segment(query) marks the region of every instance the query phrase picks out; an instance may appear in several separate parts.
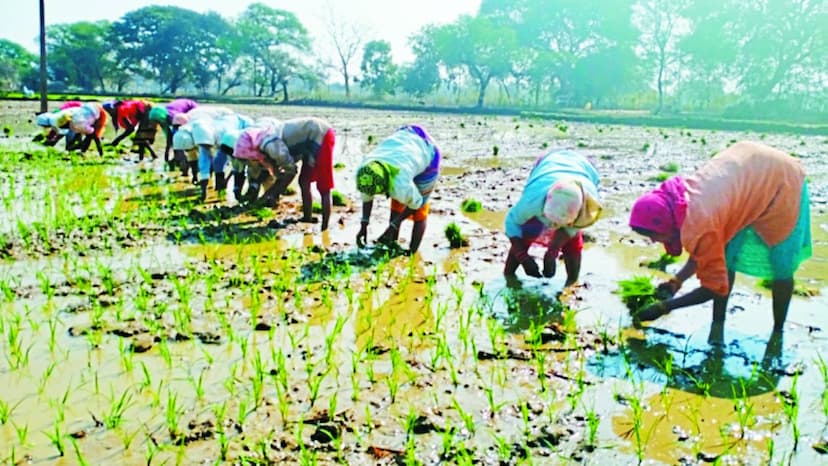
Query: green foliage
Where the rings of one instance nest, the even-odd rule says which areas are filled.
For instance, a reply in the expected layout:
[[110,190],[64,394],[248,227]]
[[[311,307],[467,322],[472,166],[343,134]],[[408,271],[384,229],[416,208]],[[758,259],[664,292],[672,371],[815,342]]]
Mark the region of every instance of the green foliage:
[[6,39],[0,39],[0,90],[5,90],[20,89],[24,84],[33,87],[34,82],[26,82],[26,78],[37,72],[37,57],[18,44]]
[[335,206],[346,206],[347,202],[345,197],[341,192],[334,190],[331,193],[332,204]]
[[382,40],[374,40],[366,43],[363,50],[362,61],[360,67],[362,74],[361,86],[371,90],[374,96],[381,96],[385,94],[393,94],[398,80],[398,71],[397,66],[393,63],[391,55],[391,46],[389,42]]
[[317,201],[314,201],[312,204],[312,212],[315,213],[322,213],[322,208],[321,204]]
[[652,278],[647,276],[635,276],[631,279],[618,281],[620,297],[622,301],[631,312],[635,313],[660,300],[656,295],[656,289],[652,282]]
[[641,264],[648,268],[658,270],[665,271],[667,266],[677,262],[678,257],[674,256],[664,253],[662,253],[658,259],[650,261],[645,262]]
[[462,247],[468,246],[469,243],[467,238],[463,235],[460,228],[456,223],[452,222],[446,226],[444,232],[446,237],[449,242],[450,248],[454,249]]
[[118,82],[117,72],[123,68],[115,56],[119,41],[111,41],[112,27],[109,21],[103,20],[96,22],[82,22],[52,25],[47,28],[47,50],[50,68],[54,74],[55,79],[73,87],[78,87],[85,90],[98,90],[106,92],[107,82]]
[[652,177],[648,178],[648,181],[661,182],[665,181],[671,177],[672,175],[669,173],[663,172]]
[[338,170],[341,169],[345,168],[346,165],[342,162],[336,162],[333,167],[333,168]]
[[251,214],[258,219],[262,220],[270,218],[274,215],[274,209],[266,207],[261,207],[252,211]]
[[468,213],[473,213],[478,212],[482,210],[482,203],[474,198],[469,198],[462,201],[461,206],[462,211]]

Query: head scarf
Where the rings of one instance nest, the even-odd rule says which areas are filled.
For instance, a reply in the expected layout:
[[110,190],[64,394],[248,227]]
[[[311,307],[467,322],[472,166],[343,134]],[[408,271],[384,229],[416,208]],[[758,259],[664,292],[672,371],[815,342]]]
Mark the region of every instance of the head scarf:
[[179,113],[174,116],[172,120],[172,124],[175,126],[181,126],[188,123],[189,119],[189,118],[186,113]]
[[175,133],[173,137],[173,150],[183,150],[185,151],[193,149],[195,147],[195,143],[191,131],[187,128],[179,128]]
[[54,116],[55,114],[47,112],[37,115],[36,120],[36,125],[43,127],[52,127],[55,120]]
[[221,136],[220,141],[220,145],[225,147],[229,149],[229,154],[232,155],[234,154],[236,144],[240,136],[240,131],[234,130],[229,130],[224,132]]
[[580,182],[572,179],[564,179],[557,182],[549,189],[544,204],[543,215],[551,224],[553,228],[567,227],[572,228],[585,228],[596,222],[601,212],[601,206],[599,202],[584,190]]
[[386,163],[376,160],[361,165],[356,174],[357,180],[357,188],[361,193],[371,196],[390,192],[390,170]]
[[164,124],[165,125],[169,123],[169,115],[167,109],[163,107],[159,106],[155,106],[150,109],[149,115],[149,119],[160,124]]
[[256,161],[260,161],[264,160],[264,155],[259,149],[261,143],[266,133],[267,128],[259,127],[251,127],[242,131],[235,144],[233,156],[238,159]]
[[682,250],[680,230],[686,216],[687,209],[686,186],[683,178],[676,176],[665,181],[656,189],[638,198],[633,207],[630,216],[629,225],[634,228],[641,228],[669,236],[670,240],[664,244],[667,253],[674,256],[680,255]]

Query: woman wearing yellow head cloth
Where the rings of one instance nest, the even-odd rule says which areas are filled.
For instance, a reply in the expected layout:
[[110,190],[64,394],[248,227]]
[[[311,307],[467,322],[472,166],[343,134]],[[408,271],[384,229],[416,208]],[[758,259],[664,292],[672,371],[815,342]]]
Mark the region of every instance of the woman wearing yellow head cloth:
[[410,245],[410,253],[416,252],[424,236],[429,208],[429,198],[439,178],[440,153],[434,142],[425,130],[417,125],[405,125],[381,142],[375,149],[364,158],[357,170],[356,176],[357,188],[362,195],[363,202],[361,226],[356,239],[359,246],[364,246],[367,241],[367,232],[374,196],[385,195],[391,199],[391,213],[388,227],[378,240],[381,243],[397,242],[401,222],[409,217],[414,221]]
[[521,265],[528,276],[542,277],[536,261],[527,253],[531,244],[537,243],[548,247],[544,257],[543,276],[554,277],[559,254],[563,256],[567,272],[566,287],[576,282],[580,271],[583,237],[580,229],[593,225],[601,213],[597,190],[599,179],[596,169],[585,157],[571,150],[560,150],[547,153],[540,157],[533,168],[520,199],[508,212],[505,223],[505,229],[511,243],[504,270],[505,276],[513,276]]

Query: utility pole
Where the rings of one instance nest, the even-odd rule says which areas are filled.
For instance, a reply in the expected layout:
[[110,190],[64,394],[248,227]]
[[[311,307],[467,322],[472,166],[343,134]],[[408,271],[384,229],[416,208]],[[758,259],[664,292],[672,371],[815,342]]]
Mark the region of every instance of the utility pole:
[[46,38],[45,27],[45,0],[39,0],[40,12],[39,22],[40,34],[40,112],[42,113],[48,111],[47,86],[46,53],[46,46],[45,42]]

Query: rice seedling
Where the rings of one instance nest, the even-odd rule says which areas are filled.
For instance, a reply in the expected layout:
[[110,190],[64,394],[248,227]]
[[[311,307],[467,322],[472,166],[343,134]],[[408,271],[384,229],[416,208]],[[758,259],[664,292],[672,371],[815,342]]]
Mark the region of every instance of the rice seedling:
[[25,447],[27,444],[29,429],[28,424],[23,424],[22,426],[18,426],[16,423],[12,422],[18,442],[21,447]]
[[118,399],[114,399],[114,395],[110,401],[110,409],[103,417],[103,424],[109,429],[117,428],[121,423],[125,412],[130,406],[132,399],[132,395],[128,390],[124,390]]
[[43,435],[46,435],[50,442],[55,448],[58,452],[58,456],[63,457],[65,453],[65,434],[61,432],[59,423],[56,420],[53,424],[53,427],[51,431],[45,431]]
[[446,226],[444,231],[446,238],[449,242],[450,248],[454,249],[467,246],[469,245],[469,241],[462,233],[459,226],[453,222]]
[[672,175],[666,172],[662,172],[658,174],[649,178],[648,177],[648,181],[655,182],[661,182],[665,181],[671,177]]
[[790,425],[793,441],[793,451],[797,450],[800,437],[800,429],[798,423],[800,398],[797,389],[797,384],[799,376],[797,372],[793,377],[790,390],[783,397],[783,411]]
[[664,172],[670,173],[674,173],[678,172],[679,168],[679,164],[675,162],[669,162],[667,163],[662,165],[658,168]]
[[479,200],[471,198],[467,198],[462,201],[461,206],[461,211],[468,213],[474,213],[478,212],[482,210],[482,204]]
[[658,301],[657,292],[656,288],[652,283],[652,278],[644,276],[635,276],[631,279],[618,281],[621,300],[633,315],[650,305]]

